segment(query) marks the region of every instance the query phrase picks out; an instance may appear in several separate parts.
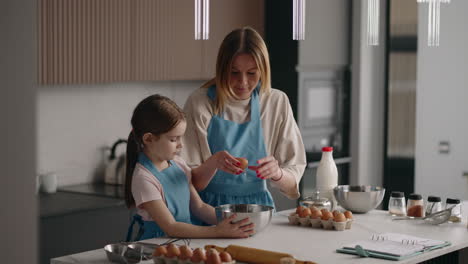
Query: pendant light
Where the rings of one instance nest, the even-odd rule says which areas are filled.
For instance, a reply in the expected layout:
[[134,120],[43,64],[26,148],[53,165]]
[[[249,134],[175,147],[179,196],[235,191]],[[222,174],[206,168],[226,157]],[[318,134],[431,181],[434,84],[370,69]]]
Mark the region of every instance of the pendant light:
[[305,0],[293,0],[293,40],[304,40],[305,38]]
[[450,3],[450,0],[417,0],[418,3],[428,3],[429,5],[428,18],[428,46],[439,46],[440,38],[440,4],[443,3]]
[[195,39],[198,40],[202,39],[205,40],[209,39],[209,0],[194,0],[195,9]]
[[379,24],[380,4],[380,0],[367,0],[367,44],[371,46],[377,46],[379,43]]

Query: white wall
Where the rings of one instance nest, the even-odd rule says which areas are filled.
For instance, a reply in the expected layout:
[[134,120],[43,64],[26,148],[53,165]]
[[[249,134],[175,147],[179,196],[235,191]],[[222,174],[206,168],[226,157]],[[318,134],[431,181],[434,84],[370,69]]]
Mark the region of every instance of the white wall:
[[[130,120],[133,110],[140,100],[151,94],[158,93],[169,97],[182,107],[189,94],[201,85],[202,81],[168,81],[162,82],[129,83],[123,83],[92,85],[40,86],[38,93],[37,116],[38,123],[37,144],[37,153],[38,173],[57,171],[59,186],[86,183],[103,180],[103,166],[108,156],[108,148],[119,138],[127,138],[130,129]],[[119,153],[125,152],[125,146],[118,146]]]
[[[416,191],[424,195],[439,195],[443,197],[458,197],[462,199],[468,199],[468,177],[463,177],[462,173],[468,171],[468,38],[466,9],[468,11],[468,1],[451,1],[451,4],[441,4],[441,31],[439,47],[427,47],[427,3],[419,6],[418,46],[416,116],[416,166],[415,187]],[[439,141],[450,141],[450,154],[439,154],[438,147]]]
[[353,1],[352,58],[351,67],[352,76],[351,109],[351,134],[350,145],[352,162],[351,163],[350,184],[358,184],[382,186],[383,180],[383,162],[384,130],[385,82],[385,51],[384,34],[386,25],[385,21],[386,7],[386,1],[381,1],[380,20],[380,35],[379,46],[369,46],[366,44],[367,30],[367,1]]
[[35,60],[35,20],[36,16],[35,7],[36,1],[28,0],[1,0],[0,5],[0,88],[1,92],[0,101],[0,112],[2,124],[0,131],[0,136],[2,143],[0,158],[1,173],[0,196],[1,205],[0,216],[1,235],[0,240],[0,253],[1,263],[37,263],[37,229],[37,198],[35,194],[35,118],[34,114],[36,101],[34,84]]

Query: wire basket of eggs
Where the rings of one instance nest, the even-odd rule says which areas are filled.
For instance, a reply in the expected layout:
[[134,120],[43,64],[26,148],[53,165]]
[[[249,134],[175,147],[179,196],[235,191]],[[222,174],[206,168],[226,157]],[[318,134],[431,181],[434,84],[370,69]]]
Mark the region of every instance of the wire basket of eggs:
[[298,225],[306,227],[321,228],[329,230],[335,230],[342,231],[346,229],[351,229],[353,221],[353,216],[351,211],[346,211],[342,212],[338,210],[335,210],[332,212],[325,208],[319,209],[313,206],[309,207],[302,206],[298,206],[295,212],[293,212],[288,216],[289,224],[294,225]]

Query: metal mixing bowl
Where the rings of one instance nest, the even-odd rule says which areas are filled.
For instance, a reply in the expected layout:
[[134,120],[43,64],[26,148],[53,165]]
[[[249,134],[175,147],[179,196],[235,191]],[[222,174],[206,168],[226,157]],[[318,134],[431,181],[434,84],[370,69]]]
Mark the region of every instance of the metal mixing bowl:
[[359,186],[341,185],[335,187],[333,191],[335,198],[340,206],[347,210],[351,211],[355,213],[365,213],[376,208],[382,202],[385,192],[385,188],[374,186],[367,186],[363,185]]
[[255,223],[254,229],[255,233],[262,231],[271,221],[273,211],[273,207],[261,205],[253,204],[226,204],[215,207],[215,210],[218,222],[222,221],[224,219],[230,217],[233,213],[237,214],[236,218],[234,218],[233,223],[249,217],[251,222]]

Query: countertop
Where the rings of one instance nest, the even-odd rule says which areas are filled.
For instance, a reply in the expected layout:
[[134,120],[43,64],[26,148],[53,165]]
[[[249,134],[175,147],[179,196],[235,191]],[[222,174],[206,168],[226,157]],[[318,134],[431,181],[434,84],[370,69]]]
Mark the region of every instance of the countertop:
[[[261,232],[247,239],[191,239],[190,246],[194,248],[212,244],[224,247],[233,244],[292,254],[296,259],[313,261],[321,264],[332,263],[348,264],[369,263],[386,263],[410,264],[417,263],[468,247],[467,217],[468,203],[464,202],[463,221],[459,223],[447,223],[437,226],[409,221],[393,221],[387,211],[374,210],[366,214],[355,214],[351,230],[339,231],[318,229],[309,227],[289,226],[287,216],[292,210],[282,211],[275,214],[269,226]],[[334,251],[346,244],[369,238],[374,234],[387,232],[400,233],[410,235],[451,242],[450,246],[423,253],[423,254],[401,261],[395,262],[373,258],[363,258],[353,255],[338,253]],[[95,250],[57,258],[51,260],[51,264],[90,263],[109,263],[104,250],[100,248]],[[145,240],[149,243],[163,243],[167,238]],[[153,260],[140,262],[150,264]]]
[[73,186],[61,187],[56,193],[50,194],[41,193],[39,196],[39,208],[41,218],[60,216],[73,213],[77,213],[85,211],[96,210],[113,207],[121,206],[125,206],[122,193],[120,193],[116,190],[117,186],[107,186],[103,184],[85,184],[81,185],[77,185]]

